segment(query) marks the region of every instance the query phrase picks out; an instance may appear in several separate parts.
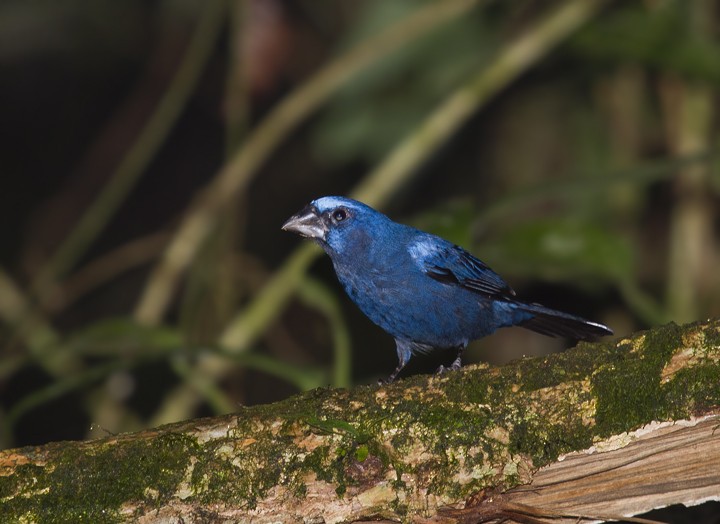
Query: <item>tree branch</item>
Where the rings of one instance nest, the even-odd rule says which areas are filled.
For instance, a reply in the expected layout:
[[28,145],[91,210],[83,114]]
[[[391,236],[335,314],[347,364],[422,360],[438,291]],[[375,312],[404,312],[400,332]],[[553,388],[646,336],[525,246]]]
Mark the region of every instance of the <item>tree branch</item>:
[[676,503],[693,504],[720,497],[720,439],[716,430],[720,422],[720,319],[681,327],[672,324],[612,342],[579,345],[568,352],[539,359],[524,359],[499,368],[480,365],[439,376],[417,376],[386,386],[361,386],[352,390],[316,389],[275,404],[245,408],[236,414],[169,425],[150,430],[85,442],[58,443],[0,452],[0,512],[6,521],[39,521],[240,522],[346,522],[364,519],[418,520],[444,522],[486,522],[501,518],[522,522],[577,521],[577,515],[603,520]]

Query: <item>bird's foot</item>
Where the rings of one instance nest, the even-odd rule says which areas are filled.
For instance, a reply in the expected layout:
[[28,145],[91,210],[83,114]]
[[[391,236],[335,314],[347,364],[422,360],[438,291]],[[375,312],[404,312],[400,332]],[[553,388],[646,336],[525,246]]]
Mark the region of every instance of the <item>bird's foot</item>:
[[388,385],[394,382],[395,382],[396,378],[397,377],[391,376],[387,378],[379,378],[377,382],[379,386],[381,386]]
[[448,368],[441,364],[436,370],[436,374],[443,374],[449,371],[459,370],[462,366],[461,359],[459,355]]
[[403,366],[402,365],[397,367],[394,371],[388,378],[384,379],[378,379],[378,385],[382,386],[385,385],[389,384],[395,381],[397,377]]

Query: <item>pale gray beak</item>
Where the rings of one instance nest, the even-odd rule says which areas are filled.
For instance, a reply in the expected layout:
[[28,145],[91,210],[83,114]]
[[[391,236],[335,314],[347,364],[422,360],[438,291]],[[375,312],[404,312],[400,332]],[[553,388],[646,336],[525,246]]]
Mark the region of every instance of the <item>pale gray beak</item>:
[[321,216],[318,215],[316,210],[312,205],[308,205],[287,220],[282,226],[282,230],[293,232],[305,237],[324,240],[328,231],[325,223]]

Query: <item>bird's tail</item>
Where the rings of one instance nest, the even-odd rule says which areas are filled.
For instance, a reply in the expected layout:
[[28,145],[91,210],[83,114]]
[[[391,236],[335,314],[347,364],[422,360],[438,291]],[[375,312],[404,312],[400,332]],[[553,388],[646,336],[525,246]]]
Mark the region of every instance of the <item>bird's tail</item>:
[[578,340],[592,340],[604,336],[613,334],[612,330],[606,326],[577,316],[548,308],[539,304],[533,303],[527,304],[521,303],[517,305],[519,310],[532,316],[516,324],[523,327],[548,336],[572,338]]

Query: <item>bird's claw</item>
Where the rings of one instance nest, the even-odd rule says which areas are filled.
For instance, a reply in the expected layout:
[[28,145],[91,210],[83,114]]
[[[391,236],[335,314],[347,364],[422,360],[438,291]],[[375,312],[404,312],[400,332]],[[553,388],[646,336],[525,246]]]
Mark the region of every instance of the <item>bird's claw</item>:
[[448,367],[441,365],[436,369],[436,374],[440,375],[445,373],[451,371],[459,370],[462,366],[460,358],[456,358],[450,366]]

